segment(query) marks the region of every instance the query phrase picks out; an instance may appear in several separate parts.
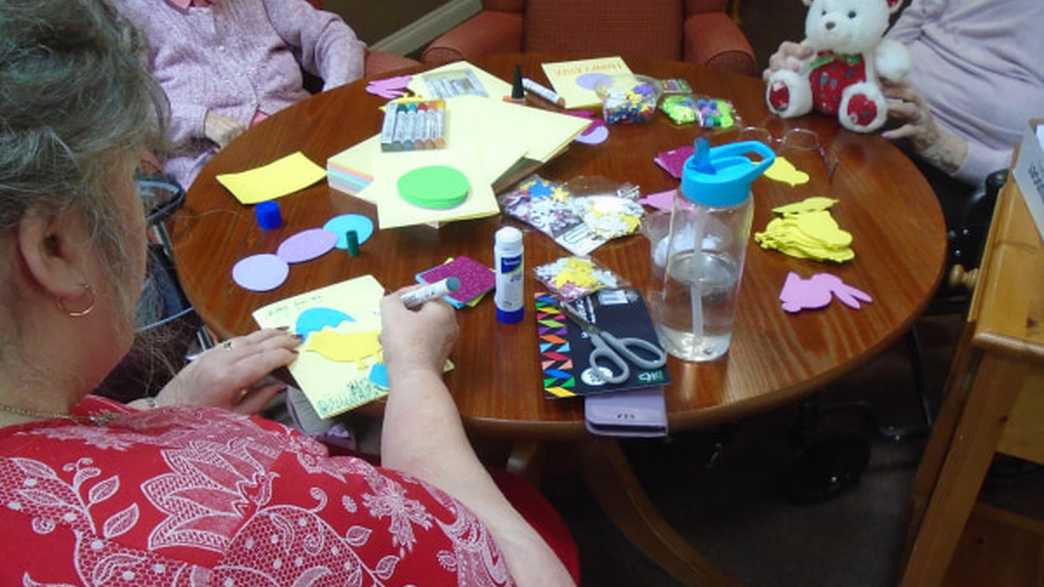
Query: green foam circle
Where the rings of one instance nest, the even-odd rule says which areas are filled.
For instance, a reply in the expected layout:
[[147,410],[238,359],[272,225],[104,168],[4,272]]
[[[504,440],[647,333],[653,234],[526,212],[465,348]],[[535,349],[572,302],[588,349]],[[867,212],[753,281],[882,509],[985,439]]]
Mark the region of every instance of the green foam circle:
[[449,209],[460,205],[466,200],[470,190],[470,184],[466,176],[456,168],[442,165],[436,165],[415,169],[405,174],[398,179],[397,186],[399,194],[405,201],[415,206],[432,209]]

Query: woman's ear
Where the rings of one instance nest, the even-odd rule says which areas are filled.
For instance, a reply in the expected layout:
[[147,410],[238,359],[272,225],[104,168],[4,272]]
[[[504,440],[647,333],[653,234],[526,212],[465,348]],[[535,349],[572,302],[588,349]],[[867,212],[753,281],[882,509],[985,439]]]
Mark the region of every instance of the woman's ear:
[[28,211],[19,223],[17,229],[17,250],[28,273],[28,277],[43,290],[57,299],[74,299],[83,295],[85,285],[90,274],[89,261],[93,247],[83,215],[73,209],[50,214],[38,209]]

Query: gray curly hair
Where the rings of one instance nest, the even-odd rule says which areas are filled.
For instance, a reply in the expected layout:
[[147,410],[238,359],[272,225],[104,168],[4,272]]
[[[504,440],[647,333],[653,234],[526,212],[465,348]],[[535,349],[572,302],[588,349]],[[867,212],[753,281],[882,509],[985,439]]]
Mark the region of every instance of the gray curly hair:
[[[11,231],[29,210],[37,207],[56,212],[75,208],[83,214],[117,285],[126,268],[125,239],[112,191],[114,166],[140,155],[143,148],[160,145],[167,121],[168,101],[145,67],[146,48],[141,34],[123,20],[106,0],[1,0],[0,5],[0,231]],[[128,293],[117,290],[119,298]]]

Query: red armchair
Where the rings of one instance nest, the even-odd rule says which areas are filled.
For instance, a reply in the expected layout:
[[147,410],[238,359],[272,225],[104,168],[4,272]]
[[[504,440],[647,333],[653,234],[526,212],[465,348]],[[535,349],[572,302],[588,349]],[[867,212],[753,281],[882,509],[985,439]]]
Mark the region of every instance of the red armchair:
[[725,12],[726,0],[483,0],[484,10],[432,42],[422,53],[422,62],[436,65],[493,53],[518,52],[568,52],[594,55],[617,54],[690,61],[717,69],[757,76],[756,60],[750,44],[742,32]]

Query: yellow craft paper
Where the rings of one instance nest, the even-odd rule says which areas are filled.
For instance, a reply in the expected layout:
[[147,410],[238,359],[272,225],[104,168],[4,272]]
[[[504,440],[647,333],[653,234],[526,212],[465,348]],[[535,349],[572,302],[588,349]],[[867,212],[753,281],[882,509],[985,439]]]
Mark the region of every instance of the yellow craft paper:
[[350,362],[355,363],[360,367],[365,367],[365,359],[377,358],[381,351],[378,331],[350,332],[344,333],[328,327],[309,335],[304,351],[316,352],[328,360],[339,362]]
[[217,175],[217,180],[223,185],[243,204],[253,204],[281,197],[308,187],[324,178],[327,174],[324,169],[311,161],[300,151],[264,166],[238,173]]
[[[432,97],[423,76],[427,74],[439,73],[445,71],[472,70],[490,97],[499,101],[505,96],[510,96],[512,89],[512,85],[466,61],[459,61],[450,63],[423,73],[414,75],[407,87],[416,95]],[[457,96],[449,100],[454,101],[467,96]]]
[[631,74],[630,70],[624,61],[619,57],[609,57],[565,62],[547,63],[542,65],[545,74],[556,92],[565,100],[566,108],[580,108],[597,106],[601,105],[601,101],[595,92],[579,86],[576,82],[578,76],[589,73],[602,73],[608,75]]
[[[355,322],[344,322],[338,328],[340,332],[380,332],[379,302],[385,290],[374,277],[368,275],[339,283],[286,299],[254,311],[253,317],[261,328],[293,327],[302,311],[316,307],[326,307],[344,312],[352,317]],[[369,382],[370,363],[377,363],[377,355],[361,366],[356,362],[337,362],[326,359],[318,352],[302,352],[289,368],[291,373],[319,416],[328,418],[385,396],[387,392]],[[312,333],[305,345],[310,347],[312,338],[321,333]]]
[[552,111],[473,96],[461,96],[447,106],[450,126],[447,135],[447,141],[453,148],[459,141],[478,146],[483,150],[511,149],[517,146],[523,146],[523,155],[527,158],[546,163],[567,146],[589,126],[589,120]]
[[788,184],[792,187],[806,183],[810,180],[809,175],[799,170],[789,160],[779,155],[765,173],[765,176],[773,180]]

